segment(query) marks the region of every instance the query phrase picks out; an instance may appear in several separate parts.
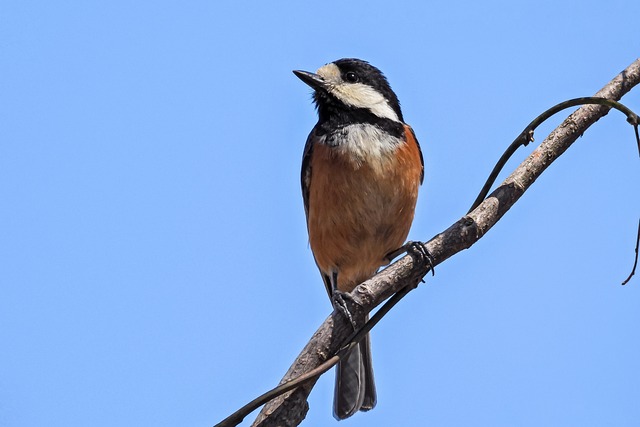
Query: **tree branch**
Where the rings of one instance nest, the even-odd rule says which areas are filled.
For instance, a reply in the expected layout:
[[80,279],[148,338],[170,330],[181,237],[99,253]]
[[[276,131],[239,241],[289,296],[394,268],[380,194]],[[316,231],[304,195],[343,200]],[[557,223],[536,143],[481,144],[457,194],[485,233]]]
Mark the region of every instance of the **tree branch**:
[[[598,105],[588,105],[580,108],[572,114],[544,140],[514,172],[476,208],[427,243],[427,247],[436,265],[477,242],[505,214],[552,162],[565,152],[592,124],[608,113],[609,107]],[[429,270],[429,264],[424,258],[407,255],[356,288],[352,293],[354,301],[367,313],[395,293],[408,286],[416,286]],[[315,333],[283,378],[281,384],[312,370],[338,351],[340,347],[353,332],[351,325],[339,313],[333,312]],[[312,379],[295,389],[268,402],[251,426],[292,426],[300,424],[308,410],[307,398],[317,379]],[[640,59],[637,59],[594,96],[618,100],[640,82]],[[238,415],[230,417],[218,425],[235,425],[243,419]]]

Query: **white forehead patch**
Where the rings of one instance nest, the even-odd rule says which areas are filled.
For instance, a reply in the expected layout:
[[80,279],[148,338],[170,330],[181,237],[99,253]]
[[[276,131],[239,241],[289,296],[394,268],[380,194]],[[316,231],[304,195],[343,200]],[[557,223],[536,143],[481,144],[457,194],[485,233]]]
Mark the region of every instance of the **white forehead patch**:
[[383,95],[372,87],[362,83],[351,83],[343,81],[339,68],[334,63],[330,63],[318,69],[316,73],[324,79],[328,86],[330,93],[347,105],[358,108],[365,108],[369,110],[378,117],[390,119],[399,122],[398,116]]

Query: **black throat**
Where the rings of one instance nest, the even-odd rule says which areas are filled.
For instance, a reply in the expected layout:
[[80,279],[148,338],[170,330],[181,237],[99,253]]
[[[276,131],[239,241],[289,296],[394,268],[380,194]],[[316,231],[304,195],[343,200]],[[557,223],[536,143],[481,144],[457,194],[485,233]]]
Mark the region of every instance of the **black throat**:
[[339,101],[325,94],[316,94],[314,98],[317,108],[319,118],[315,128],[316,135],[321,136],[342,130],[346,126],[358,124],[367,124],[375,126],[394,137],[401,138],[404,134],[404,127],[403,123],[386,118],[380,117],[372,113],[369,109],[363,108],[358,108],[346,106]]

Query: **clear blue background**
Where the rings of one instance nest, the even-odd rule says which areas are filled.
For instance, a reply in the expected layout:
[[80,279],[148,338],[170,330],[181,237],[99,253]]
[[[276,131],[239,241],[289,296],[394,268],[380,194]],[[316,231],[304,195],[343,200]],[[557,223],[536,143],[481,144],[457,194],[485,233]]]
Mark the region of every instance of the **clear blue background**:
[[[386,72],[425,151],[426,177],[410,238],[427,240],[464,215],[501,152],[533,117],[562,99],[591,95],[640,55],[640,3],[631,1],[529,2],[298,2],[197,1],[191,2],[64,2],[23,0],[2,2],[0,16],[0,426],[211,426],[277,382],[331,308],[309,250],[299,185],[299,169],[303,144],[316,119],[308,88],[291,73],[292,68],[311,70],[340,57],[365,58]],[[640,205],[638,155],[631,130],[620,113],[612,112],[589,130],[479,243],[443,264],[375,329],[372,337],[379,396],[375,410],[340,423],[344,426],[640,426],[640,277],[620,287],[631,267]],[[323,376],[311,395],[307,426],[336,425],[331,415],[333,373]],[[640,113],[640,87],[622,101]],[[538,143],[560,121],[559,117],[536,133]],[[506,168],[511,171],[532,148],[526,148]]]

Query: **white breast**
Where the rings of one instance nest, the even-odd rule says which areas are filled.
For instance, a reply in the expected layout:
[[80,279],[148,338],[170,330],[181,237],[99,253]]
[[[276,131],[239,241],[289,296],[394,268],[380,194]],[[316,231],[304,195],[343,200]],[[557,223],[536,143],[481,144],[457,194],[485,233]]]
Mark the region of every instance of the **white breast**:
[[362,165],[367,164],[375,171],[381,173],[384,166],[388,160],[390,155],[403,143],[401,139],[392,136],[373,125],[369,124],[353,124],[344,127],[335,133],[326,136],[324,142],[332,147],[336,152],[348,159],[355,169],[359,169]]

